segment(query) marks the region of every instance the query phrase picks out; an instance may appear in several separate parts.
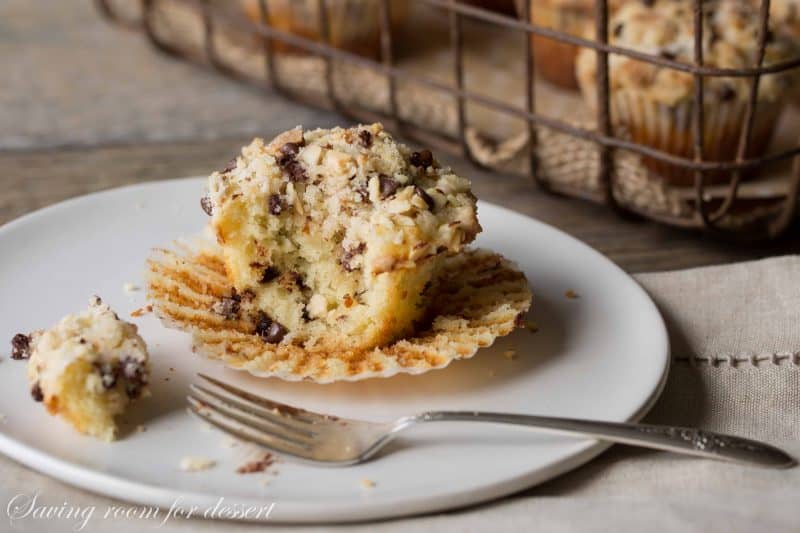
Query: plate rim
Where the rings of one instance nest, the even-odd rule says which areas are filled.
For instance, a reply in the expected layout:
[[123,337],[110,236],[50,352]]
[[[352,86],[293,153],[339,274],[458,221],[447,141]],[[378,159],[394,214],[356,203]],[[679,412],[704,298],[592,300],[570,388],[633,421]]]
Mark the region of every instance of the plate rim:
[[[570,446],[564,457],[538,469],[482,487],[452,492],[422,499],[406,499],[401,504],[391,501],[373,502],[364,510],[359,510],[357,505],[344,506],[340,503],[314,502],[316,517],[309,516],[306,504],[293,502],[278,503],[285,518],[256,521],[262,523],[289,524],[312,524],[357,523],[380,519],[393,519],[441,511],[458,509],[508,496],[575,469],[596,457],[613,445],[599,441],[585,440]],[[179,498],[183,507],[213,505],[221,496],[175,489],[167,489],[105,473],[64,460],[18,441],[0,431],[0,453],[46,476],[101,496],[110,497],[129,503],[169,508]],[[664,318],[652,298],[634,278],[602,253],[562,230],[528,215],[488,201],[479,200],[478,207],[487,206],[502,213],[524,218],[543,229],[554,234],[611,266],[613,270],[633,284],[658,319],[664,357],[659,380],[645,401],[626,421],[638,422],[649,412],[659,398],[666,384],[671,364],[669,336]],[[23,224],[57,210],[107,194],[123,194],[128,190],[169,185],[192,180],[203,180],[202,175],[141,182],[101,190],[69,198],[32,211],[0,225],[0,236]],[[264,499],[236,497],[236,501],[246,504],[263,505]],[[243,518],[233,518],[238,521],[254,522]]]

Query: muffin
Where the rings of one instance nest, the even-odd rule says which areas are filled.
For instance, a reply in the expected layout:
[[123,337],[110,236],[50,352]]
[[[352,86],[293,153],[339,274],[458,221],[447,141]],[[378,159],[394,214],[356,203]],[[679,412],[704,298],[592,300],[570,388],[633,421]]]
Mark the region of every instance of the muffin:
[[[530,19],[533,24],[574,36],[583,37],[594,27],[595,5],[594,0],[516,0],[518,13],[522,14],[525,1],[530,2]],[[535,64],[538,73],[546,80],[567,89],[578,89],[578,84],[575,73],[575,60],[580,47],[545,37],[531,34]],[[618,8],[625,0],[608,0],[608,6],[611,13]]]
[[86,311],[65,317],[49,330],[35,332],[29,335],[18,334],[12,342],[14,350],[12,356],[18,359],[28,358],[28,379],[33,400],[44,403],[49,413],[65,417],[79,432],[109,441],[117,436],[116,418],[124,412],[130,403],[148,392],[149,364],[146,344],[138,334],[136,326],[122,320],[97,297],[93,297]]
[[[376,59],[380,58],[380,6],[381,0],[325,0],[329,29],[328,37],[332,46],[366,57]],[[324,42],[325,38],[320,28],[319,0],[267,0],[269,18],[267,23],[276,29],[301,36],[319,42]],[[408,5],[402,0],[392,0],[390,4],[391,24],[395,27],[399,25],[405,17]],[[261,12],[258,0],[240,0],[245,13],[254,22],[261,23]],[[274,39],[273,44],[276,53],[307,54],[306,50]]]
[[214,305],[219,314],[232,320],[249,320],[252,330],[269,343],[302,344],[306,350],[343,350],[376,347],[411,333],[428,306],[426,292],[444,257],[460,252],[480,231],[470,182],[437,162],[429,150],[413,151],[395,142],[380,124],[342,129],[303,131],[300,127],[281,134],[269,143],[256,138],[225,170],[211,174],[202,203],[222,252],[227,274],[236,292]]
[[[612,121],[626,128],[633,141],[679,156],[691,159],[693,155],[692,111],[695,104],[693,75],[617,55],[610,55],[609,63]],[[624,5],[610,20],[611,42],[620,46],[687,63],[693,63],[694,44],[692,3],[669,0],[656,0],[651,6],[637,1]],[[725,68],[747,68],[757,64],[758,13],[748,4],[735,0],[717,0],[704,3],[704,58],[706,66]],[[735,159],[738,142],[745,119],[750,83],[750,78],[705,77],[704,103],[705,127],[703,142],[705,159],[711,161],[727,161]],[[793,75],[781,73],[761,76],[755,118],[748,158],[765,153],[782,108],[794,84]],[[596,105],[596,54],[584,49],[578,56],[576,68],[581,91],[592,107]],[[693,171],[644,157],[644,164],[671,185],[687,185],[693,183]],[[796,42],[777,35],[771,35],[763,64],[768,65],[796,56]],[[709,182],[723,182],[731,178],[729,172],[715,171],[706,173]]]
[[[770,23],[771,27],[796,39],[800,38],[800,0],[772,0],[770,4]],[[750,0],[756,9],[760,6],[762,0]]]

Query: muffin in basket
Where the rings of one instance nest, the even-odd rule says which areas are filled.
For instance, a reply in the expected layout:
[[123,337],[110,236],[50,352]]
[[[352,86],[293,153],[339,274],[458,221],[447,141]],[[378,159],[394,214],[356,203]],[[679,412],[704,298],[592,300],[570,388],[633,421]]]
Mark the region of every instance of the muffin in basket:
[[[792,37],[796,39],[800,39],[800,0],[772,0],[770,4],[770,25],[780,32],[784,32]],[[757,9],[763,0],[750,0]]]
[[124,412],[131,402],[147,393],[149,366],[147,348],[135,325],[121,320],[100,298],[94,297],[85,312],[65,317],[52,328],[27,335],[20,334],[14,337],[15,358],[28,358],[28,379],[34,400],[43,402],[49,412],[63,416],[80,432],[106,440],[113,440],[117,434],[116,417]]
[[[516,0],[518,14],[523,14],[524,2],[529,2],[530,19],[533,24],[574,36],[583,37],[593,28],[595,17],[595,0]],[[575,73],[575,60],[580,47],[545,37],[532,34],[534,58],[537,71],[547,81],[568,89],[578,89],[578,84]],[[625,0],[608,0],[608,8],[613,13]]]
[[256,375],[327,382],[425,372],[474,355],[476,351],[518,327],[532,300],[525,276],[499,254],[465,248],[481,229],[476,216],[476,202],[468,181],[437,161],[428,150],[413,151],[394,141],[379,123],[348,128],[305,131],[299,127],[282,134],[268,143],[256,138],[227,168],[210,176],[201,205],[209,216],[214,240],[202,238],[156,250],[148,261],[148,297],[165,325],[191,333],[195,351]]
[[[625,126],[633,141],[691,159],[693,152],[692,117],[694,102],[694,80],[690,74],[613,54],[609,59],[612,118],[616,124]],[[613,44],[682,62],[693,63],[694,29],[691,3],[668,0],[657,0],[650,3],[632,2],[622,7],[611,19],[610,36]],[[724,68],[745,68],[757,65],[758,13],[750,4],[736,0],[718,0],[704,3],[704,60],[706,65]],[[706,77],[704,99],[705,128],[703,142],[705,160],[724,161],[735,159],[738,142],[745,120],[750,81],[744,77]],[[758,156],[766,150],[781,111],[796,82],[791,74],[781,73],[761,76],[755,119],[748,156]],[[577,61],[577,75],[584,97],[594,108],[596,93],[596,56],[592,51],[582,50]],[[693,181],[693,172],[650,158],[644,158],[644,164],[671,185],[690,185]],[[796,56],[798,42],[771,34],[763,64],[768,65]],[[729,179],[729,172],[707,172],[708,182],[722,182]]]
[[[376,59],[380,57],[380,32],[381,0],[324,0],[328,23],[328,38],[331,46],[367,57]],[[319,0],[266,0],[269,24],[276,29],[301,36],[319,42],[325,42],[325,33],[321,30],[320,5]],[[404,0],[390,0],[390,22],[394,28],[400,25],[405,18],[408,6]],[[262,18],[259,0],[240,0],[245,13],[254,22],[261,23]],[[277,52],[297,54],[305,54],[307,51],[275,39],[272,44]]]

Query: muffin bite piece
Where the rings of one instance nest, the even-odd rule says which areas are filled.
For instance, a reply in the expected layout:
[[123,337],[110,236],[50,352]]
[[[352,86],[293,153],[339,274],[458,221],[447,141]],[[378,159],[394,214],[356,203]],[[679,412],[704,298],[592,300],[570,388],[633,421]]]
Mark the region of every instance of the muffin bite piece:
[[90,300],[88,309],[80,313],[66,316],[52,328],[27,335],[17,335],[12,342],[16,358],[28,358],[28,379],[33,400],[43,402],[49,413],[63,416],[80,432],[108,441],[113,440],[118,433],[115,418],[123,413],[131,402],[148,393],[149,363],[147,348],[135,325],[122,320],[97,296]]
[[251,330],[270,343],[295,343],[309,350],[347,350],[378,346],[413,332],[414,323],[424,318],[427,306],[426,291],[444,257],[461,251],[480,231],[470,182],[437,162],[428,149],[416,152],[394,141],[380,124],[343,129],[303,131],[300,127],[281,134],[268,144],[257,138],[224,171],[212,173],[202,204],[222,250],[228,275],[237,292],[214,305],[225,318],[249,322]]

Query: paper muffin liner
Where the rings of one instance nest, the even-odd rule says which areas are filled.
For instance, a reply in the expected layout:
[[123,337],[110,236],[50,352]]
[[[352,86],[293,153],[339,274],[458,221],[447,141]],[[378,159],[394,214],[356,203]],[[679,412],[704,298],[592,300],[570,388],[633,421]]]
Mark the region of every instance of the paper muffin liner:
[[[690,159],[694,156],[692,120],[693,103],[690,99],[671,106],[654,100],[643,93],[631,91],[615,91],[611,97],[612,115],[615,122],[626,126],[632,141],[675,155]],[[745,123],[747,103],[740,100],[725,102],[705,101],[704,118],[704,159],[708,161],[729,161],[735,159],[740,135]],[[782,107],[781,103],[762,101],[757,104],[756,113],[747,157],[756,157],[763,154],[767,148]],[[648,157],[642,157],[643,164],[668,184],[678,186],[688,186],[694,183],[694,171]],[[711,171],[706,173],[706,183],[725,183],[731,179],[731,171]]]
[[[327,12],[329,38],[332,46],[368,57],[376,58],[380,57],[380,0],[324,0]],[[322,43],[323,37],[320,26],[319,0],[267,0],[270,25],[278,29],[317,41]],[[391,24],[397,27],[407,16],[407,3],[403,0],[392,0],[390,4]],[[250,19],[257,22],[262,21],[258,0],[242,0],[243,8]],[[273,49],[280,53],[305,54],[309,52],[300,48],[275,40]]]
[[147,284],[148,298],[156,314],[166,326],[190,333],[194,351],[231,367],[261,377],[275,377],[290,381],[304,380],[325,383],[391,376],[400,373],[417,374],[445,367],[455,360],[471,358],[480,348],[490,346],[497,338],[507,335],[523,324],[523,318],[531,304],[531,295],[525,275],[499,254],[484,250],[465,251],[449,258],[436,290],[430,322],[408,337],[372,349],[313,351],[287,341],[278,344],[268,343],[252,331],[251,325],[240,319],[229,320],[213,311],[214,305],[232,291],[219,250],[209,246],[175,243],[172,248],[155,250],[147,262]]

